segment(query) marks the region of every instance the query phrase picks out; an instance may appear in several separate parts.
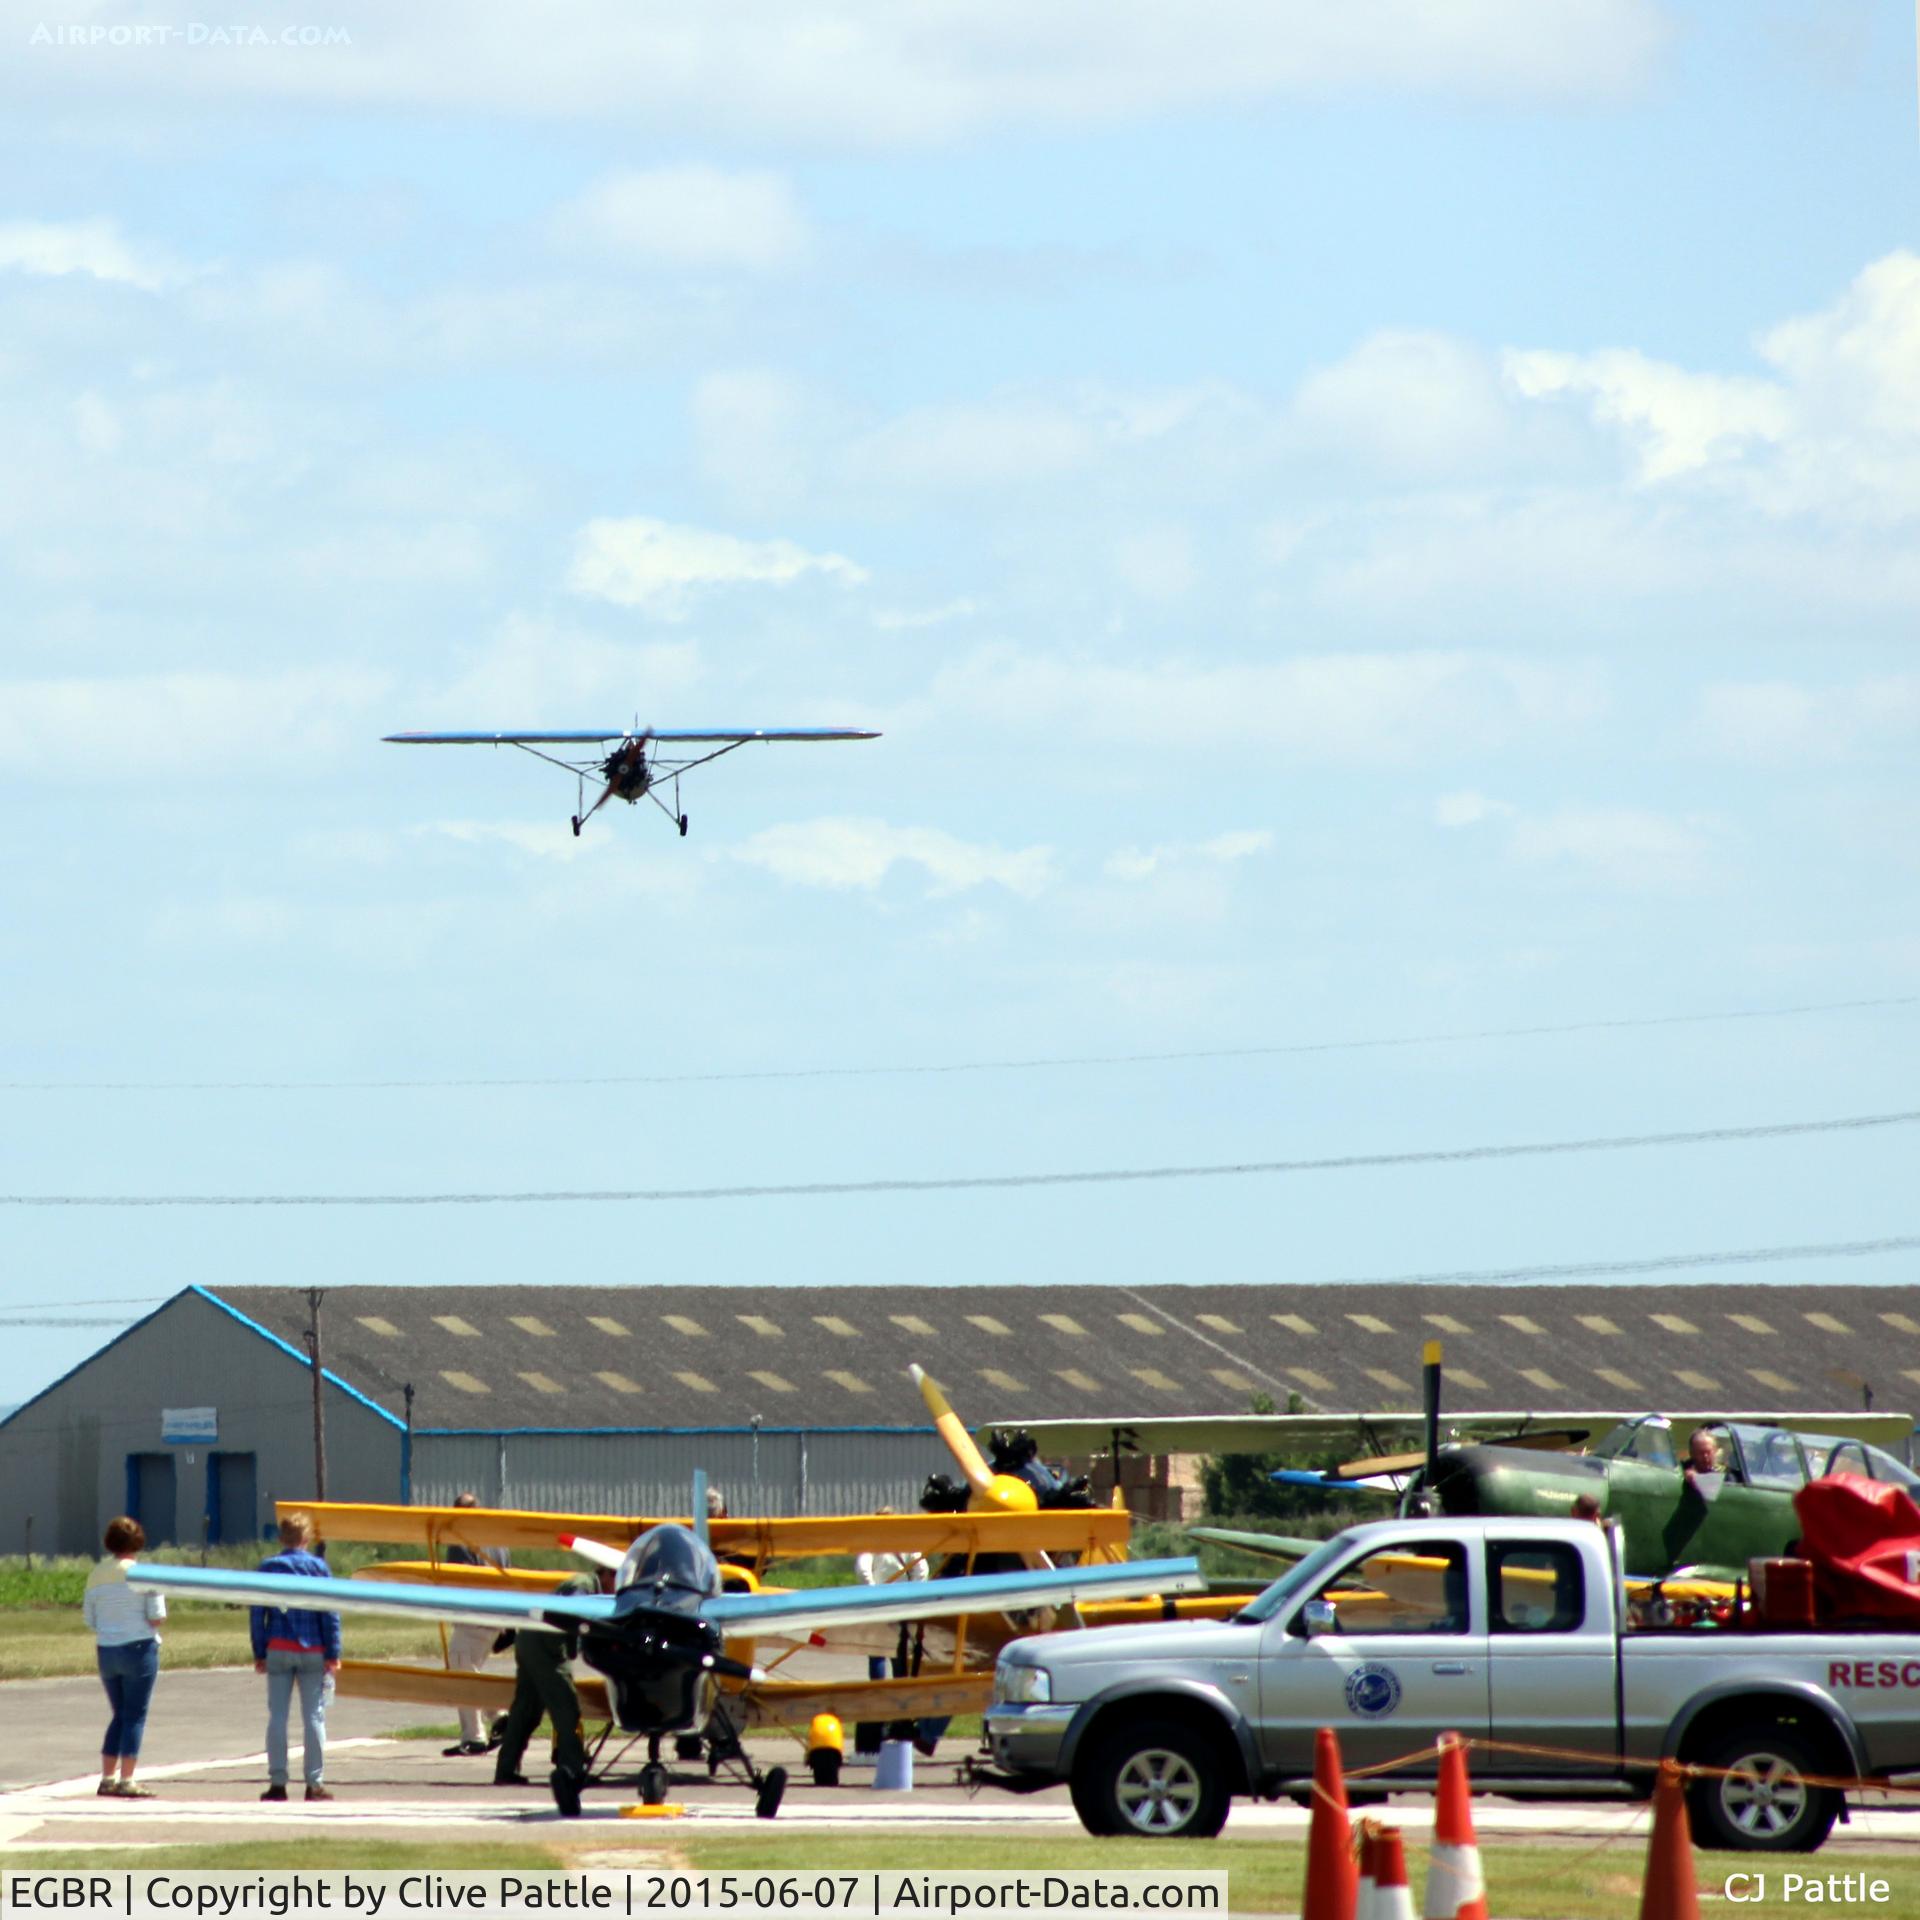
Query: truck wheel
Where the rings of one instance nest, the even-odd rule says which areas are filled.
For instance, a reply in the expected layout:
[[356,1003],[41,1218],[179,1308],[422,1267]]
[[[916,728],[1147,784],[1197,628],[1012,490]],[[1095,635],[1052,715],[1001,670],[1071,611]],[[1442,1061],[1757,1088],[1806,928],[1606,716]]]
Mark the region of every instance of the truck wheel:
[[1697,1780],[1687,1789],[1693,1836],[1701,1846],[1734,1851],[1811,1852],[1823,1845],[1841,1808],[1838,1790],[1808,1785],[1805,1776],[1825,1771],[1802,1737],[1789,1728],[1759,1722],[1724,1736],[1697,1757],[1702,1765],[1727,1770],[1723,1776]]
[[1075,1766],[1071,1786],[1074,1806],[1087,1830],[1098,1835],[1133,1837],[1214,1837],[1225,1824],[1230,1797],[1220,1756],[1203,1731],[1179,1722],[1146,1720],[1101,1739]]

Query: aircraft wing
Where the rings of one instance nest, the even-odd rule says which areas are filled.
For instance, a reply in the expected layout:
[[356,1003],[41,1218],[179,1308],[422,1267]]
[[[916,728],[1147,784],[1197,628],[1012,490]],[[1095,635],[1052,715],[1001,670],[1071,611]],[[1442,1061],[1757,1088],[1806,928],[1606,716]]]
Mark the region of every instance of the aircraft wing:
[[[1418,1441],[1423,1429],[1423,1415],[1417,1411],[1382,1410],[1347,1414],[1235,1414],[1099,1419],[1001,1420],[976,1428],[977,1434],[1022,1429],[1034,1437],[1046,1458],[1106,1454],[1118,1440],[1122,1449],[1148,1455],[1294,1452],[1384,1446],[1391,1441]],[[1515,1411],[1444,1413],[1441,1422],[1442,1440],[1509,1439],[1549,1424],[1558,1438],[1600,1436],[1624,1416]]]
[[607,1620],[615,1608],[612,1596],[496,1593],[237,1570],[136,1563],[127,1570],[128,1584],[137,1589],[233,1603],[340,1612],[359,1612],[430,1621],[559,1632],[575,1621],[582,1624]]
[[1205,1583],[1195,1559],[1184,1558],[953,1577],[880,1586],[815,1589],[776,1594],[722,1594],[700,1609],[707,1620],[744,1635],[770,1629],[786,1633],[820,1630],[858,1622],[885,1622],[1063,1606],[1082,1599],[1169,1595],[1203,1590]]
[[693,743],[711,743],[767,741],[809,742],[879,738],[877,731],[843,728],[813,728],[805,729],[675,730],[647,730],[644,737],[659,741]]
[[409,731],[383,737],[384,744],[593,744],[630,738],[681,743],[742,743],[754,741],[824,741],[879,738],[878,732],[845,728],[696,730],[657,730],[615,726],[608,729],[426,732]]
[[[1417,1446],[1422,1439],[1423,1415],[1403,1409],[1343,1414],[1234,1414],[991,1421],[973,1429],[983,1439],[992,1431],[1022,1429],[1033,1436],[1045,1457],[1104,1455],[1115,1445],[1147,1455],[1293,1452],[1334,1447],[1383,1448],[1390,1439]],[[1655,1409],[1645,1405],[1616,1410],[1544,1408],[1442,1413],[1441,1441],[1570,1446],[1598,1442],[1624,1420],[1663,1410],[1676,1428],[1729,1422],[1781,1426],[1797,1432],[1861,1438],[1901,1458],[1913,1419],[1904,1413],[1772,1413],[1761,1411]]]
[[1316,1551],[1323,1541],[1222,1528],[1200,1526],[1187,1529],[1191,1538],[1260,1556],[1297,1561]]
[[1304,1469],[1280,1468],[1270,1473],[1269,1479],[1275,1483],[1327,1494],[1356,1494],[1396,1497],[1402,1491],[1400,1477],[1386,1474],[1360,1477],[1343,1477],[1338,1471],[1325,1473]]

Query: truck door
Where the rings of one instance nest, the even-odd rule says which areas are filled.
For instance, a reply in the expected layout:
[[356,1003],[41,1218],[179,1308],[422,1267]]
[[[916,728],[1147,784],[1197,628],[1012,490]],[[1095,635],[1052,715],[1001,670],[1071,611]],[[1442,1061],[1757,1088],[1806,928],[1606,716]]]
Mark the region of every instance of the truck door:
[[[1353,1555],[1309,1597],[1333,1604],[1332,1629],[1308,1636],[1305,1601],[1262,1628],[1259,1705],[1262,1758],[1279,1771],[1311,1771],[1314,1729],[1335,1727],[1346,1763],[1364,1766],[1432,1746],[1442,1731],[1485,1736],[1489,1720],[1487,1641],[1480,1569],[1457,1540],[1415,1538]],[[1432,1758],[1412,1773],[1435,1770]]]
[[1590,1591],[1593,1575],[1587,1557],[1571,1542],[1489,1539],[1485,1545],[1489,1635],[1490,1715],[1495,1737],[1515,1738],[1583,1759],[1540,1755],[1527,1759],[1527,1770],[1583,1776],[1617,1767],[1616,1656],[1610,1605],[1605,1594]]

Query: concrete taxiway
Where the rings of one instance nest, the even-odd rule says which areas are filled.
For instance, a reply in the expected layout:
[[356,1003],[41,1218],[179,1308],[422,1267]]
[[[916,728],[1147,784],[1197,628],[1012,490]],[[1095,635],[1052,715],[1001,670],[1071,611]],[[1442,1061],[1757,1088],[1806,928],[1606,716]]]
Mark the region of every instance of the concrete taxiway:
[[[495,1788],[490,1759],[445,1758],[439,1741],[391,1739],[392,1731],[425,1718],[421,1708],[341,1698],[330,1709],[326,1778],[337,1799],[308,1807],[296,1783],[288,1803],[262,1804],[264,1689],[251,1671],[168,1674],[157,1697],[139,1776],[161,1797],[141,1803],[96,1797],[97,1741],[106,1714],[97,1681],[83,1679],[12,1683],[0,1688],[8,1739],[0,1753],[0,1844],[16,1855],[53,1847],[139,1848],[161,1844],[362,1835],[442,1841],[531,1839],[576,1848],[657,1848],[676,1832],[768,1830],[753,1819],[751,1795],[736,1786],[702,1784],[674,1789],[688,1812],[676,1822],[623,1820],[639,1756],[628,1762],[620,1783],[591,1789],[581,1821],[561,1821],[543,1788]],[[788,1764],[795,1777],[776,1825],[782,1834],[933,1832],[1069,1837],[1081,1831],[1063,1789],[1026,1796],[968,1789],[957,1777],[961,1752],[919,1765],[912,1793],[875,1792],[870,1772],[850,1765],[838,1789],[815,1788],[790,1743],[768,1741],[755,1752]],[[1488,1799],[1474,1803],[1482,1840],[1501,1835],[1582,1844],[1644,1836],[1648,1817],[1645,1807],[1517,1803]],[[1850,1825],[1837,1829],[1826,1854],[1869,1848],[1920,1847],[1920,1810],[1855,1809]],[[1308,1816],[1295,1806],[1239,1803],[1229,1818],[1229,1834],[1303,1835]],[[1391,1801],[1391,1818],[1418,1839],[1431,1823],[1431,1800],[1408,1794]]]

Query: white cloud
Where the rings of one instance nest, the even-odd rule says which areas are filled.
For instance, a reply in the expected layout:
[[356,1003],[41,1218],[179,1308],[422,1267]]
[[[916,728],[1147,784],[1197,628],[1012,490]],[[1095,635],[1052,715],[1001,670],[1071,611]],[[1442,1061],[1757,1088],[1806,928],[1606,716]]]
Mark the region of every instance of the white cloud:
[[61,223],[22,221],[0,223],[0,268],[39,277],[80,275],[154,292],[173,283],[180,275],[157,256],[138,253],[123,240],[115,223],[105,218]]
[[1315,455],[1392,478],[1460,480],[1467,471],[1512,458],[1519,427],[1512,400],[1489,357],[1465,342],[1437,332],[1385,330],[1363,340],[1337,363],[1308,375],[1295,390],[1291,410],[1294,433]]
[[389,686],[388,676],[349,666],[253,676],[211,672],[0,682],[0,772],[98,785],[104,779],[134,790],[164,775],[217,778],[310,766],[349,746],[362,747],[376,737],[379,706]]
[[934,490],[1021,487],[1060,478],[1092,463],[1102,443],[1091,423],[1072,407],[1052,401],[1010,399],[974,404],[933,405],[912,409],[857,440],[845,453],[845,466],[854,479],[878,486]]
[[1494,818],[1511,816],[1515,810],[1508,804],[1490,798],[1476,791],[1465,790],[1440,796],[1435,803],[1433,816],[1436,824],[1444,828],[1455,829],[1479,824]]
[[1302,654],[1267,663],[1213,666],[1183,661],[1132,667],[991,647],[941,671],[934,682],[930,708],[947,720],[974,717],[1008,730],[1048,732],[1131,747],[1251,748],[1308,762],[1391,762],[1436,756],[1457,757],[1497,745],[1583,731],[1604,711],[1604,692],[1593,669],[1477,652]]
[[1903,435],[1920,434],[1920,257],[1902,248],[1868,265],[1827,310],[1787,320],[1764,333],[1759,343],[1762,354],[1797,389],[1832,415]]
[[725,170],[701,164],[642,169],[623,169],[603,177],[553,215],[553,233],[563,245],[621,260],[703,269],[719,268],[761,272],[793,267],[805,259],[813,245],[810,226],[788,179],[767,170]]
[[922,608],[903,608],[880,610],[873,615],[875,629],[885,632],[919,631],[974,617],[980,610],[980,603],[971,597],[961,596],[939,604]]
[[704,672],[700,649],[693,642],[615,642],[587,628],[525,615],[512,615],[487,642],[466,656],[449,684],[416,695],[444,717],[431,725],[485,727],[542,724],[575,727],[628,724],[638,714],[643,724],[670,725],[664,705],[700,682]]
[[[372,0],[333,0],[326,19],[334,44],[266,44],[234,54],[190,49],[133,64],[89,46],[29,45],[8,66],[7,84],[53,100],[174,94],[335,100],[405,111],[440,109],[617,118],[623,125],[753,136],[797,136],[835,144],[932,144],[1000,125],[1067,127],[1359,90],[1515,102],[1614,99],[1646,81],[1669,34],[1658,0],[1374,0],[1367,6],[1328,6],[1324,0],[1193,0],[1175,10],[1157,0],[1066,0],[1041,8],[1025,0],[819,0],[804,9],[776,0],[690,8],[660,0],[555,0],[533,24],[513,0],[421,0],[401,9]],[[170,20],[162,0],[137,0],[116,10],[116,25]]]
[[1841,762],[1869,751],[1911,747],[1920,742],[1920,674],[1889,674],[1848,684],[1821,686],[1783,681],[1710,684],[1700,698],[1702,732],[1711,748],[1730,757],[1764,763]]
[[929,893],[936,898],[992,883],[1024,898],[1035,898],[1054,881],[1053,854],[1046,845],[1014,850],[966,842],[935,828],[894,826],[873,818],[832,817],[777,826],[755,835],[733,850],[733,858],[769,871],[789,883],[834,889],[877,890],[897,865],[918,866],[930,880]]
[[1148,601],[1170,601],[1188,594],[1198,579],[1193,536],[1187,528],[1176,524],[1164,523],[1137,527],[1113,543],[1113,566],[1118,577],[1130,591]]
[[413,835],[450,840],[468,846],[504,846],[536,858],[568,864],[607,846],[605,833],[574,833],[568,820],[557,818],[548,822],[489,821],[450,819],[431,822],[409,829]]
[[1147,848],[1126,848],[1115,851],[1104,863],[1103,871],[1111,878],[1132,882],[1145,880],[1169,868],[1195,865],[1221,867],[1273,850],[1274,836],[1269,830],[1234,830],[1197,843],[1170,843]]
[[811,574],[821,574],[852,586],[868,579],[866,570],[840,554],[814,554],[787,540],[753,541],[692,527],[639,517],[592,519],[578,534],[566,584],[577,593],[672,618],[683,616],[692,597],[705,589],[742,584],[784,586]]
[[79,395],[73,403],[75,437],[83,452],[96,455],[112,454],[119,450],[123,437],[121,421],[114,408],[98,392],[88,391]]
[[302,914],[290,900],[266,895],[235,895],[196,902],[169,901],[158,907],[148,922],[147,937],[154,946],[181,950],[272,947],[284,945],[297,931]]
[[798,381],[771,369],[750,367],[718,371],[702,377],[694,389],[691,412],[697,459],[704,474],[749,508],[784,503],[800,498],[807,488],[814,446],[826,431],[818,402]]
[[1627,808],[1571,808],[1517,820],[1507,843],[1511,857],[1526,865],[1569,868],[1626,890],[1681,893],[1697,889],[1709,876],[1709,857],[1715,840],[1708,823],[1698,819],[1679,819],[1646,810]]
[[1637,446],[1640,479],[1654,483],[1723,460],[1735,459],[1753,447],[1780,441],[1788,433],[1791,416],[1789,398],[1777,384],[1759,379],[1693,373],[1628,350],[1607,350],[1583,355],[1549,351],[1511,352],[1506,357],[1507,374],[1520,394],[1534,401],[1572,394],[1588,399],[1595,420],[1621,430]]

